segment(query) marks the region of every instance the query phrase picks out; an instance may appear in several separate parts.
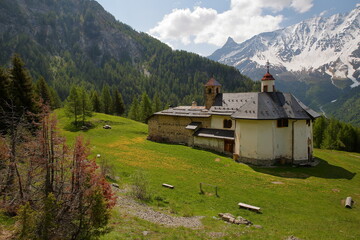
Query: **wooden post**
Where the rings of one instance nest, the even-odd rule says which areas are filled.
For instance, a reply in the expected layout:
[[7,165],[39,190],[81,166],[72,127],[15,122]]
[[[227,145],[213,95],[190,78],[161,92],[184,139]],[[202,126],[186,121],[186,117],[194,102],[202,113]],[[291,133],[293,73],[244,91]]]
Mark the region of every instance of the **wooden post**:
[[204,194],[204,193],[202,189],[202,183],[200,183],[200,193],[203,194]]
[[352,204],[353,202],[351,197],[347,197],[345,203],[345,207],[348,208],[352,208]]
[[216,196],[219,197],[218,192],[218,187],[216,185],[215,188]]

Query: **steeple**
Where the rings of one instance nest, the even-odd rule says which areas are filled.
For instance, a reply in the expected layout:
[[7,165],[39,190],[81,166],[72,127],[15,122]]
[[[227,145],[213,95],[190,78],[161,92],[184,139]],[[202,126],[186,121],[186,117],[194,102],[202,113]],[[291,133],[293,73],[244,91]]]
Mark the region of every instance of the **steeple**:
[[212,76],[209,80],[204,86],[205,94],[204,92],[205,98],[205,108],[209,110],[214,103],[216,95],[221,92],[221,88],[222,86],[219,82],[215,80],[214,76],[212,74]]
[[270,65],[269,61],[267,61],[267,66],[266,64],[267,72],[263,77],[261,80],[261,92],[275,92],[275,78],[271,75],[269,71]]

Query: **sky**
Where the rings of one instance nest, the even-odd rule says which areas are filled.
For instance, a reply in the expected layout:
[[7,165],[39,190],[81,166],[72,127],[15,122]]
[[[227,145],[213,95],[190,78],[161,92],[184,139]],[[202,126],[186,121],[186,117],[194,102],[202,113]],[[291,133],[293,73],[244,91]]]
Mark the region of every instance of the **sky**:
[[145,32],[167,44],[174,49],[179,49],[197,53],[204,56],[209,56],[217,49],[221,48],[226,42],[229,36],[233,38],[236,42],[240,43],[259,33],[272,31],[289,26],[310,18],[320,16],[330,16],[338,13],[342,14],[350,12],[358,4],[360,4],[360,0],[95,0],[98,2],[119,21],[129,25],[138,32]]

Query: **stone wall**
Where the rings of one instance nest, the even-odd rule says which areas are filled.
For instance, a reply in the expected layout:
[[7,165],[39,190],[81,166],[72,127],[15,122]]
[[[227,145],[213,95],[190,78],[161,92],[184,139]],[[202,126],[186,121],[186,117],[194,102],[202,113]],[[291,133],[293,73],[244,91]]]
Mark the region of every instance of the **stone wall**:
[[149,134],[149,139],[154,141],[161,142],[175,143],[184,144],[191,146],[193,145],[193,135],[194,131],[186,129],[186,126],[192,122],[200,122],[202,123],[201,127],[205,128],[209,128],[211,123],[211,118],[195,118],[178,116],[160,115],[155,115],[150,118],[148,122]]

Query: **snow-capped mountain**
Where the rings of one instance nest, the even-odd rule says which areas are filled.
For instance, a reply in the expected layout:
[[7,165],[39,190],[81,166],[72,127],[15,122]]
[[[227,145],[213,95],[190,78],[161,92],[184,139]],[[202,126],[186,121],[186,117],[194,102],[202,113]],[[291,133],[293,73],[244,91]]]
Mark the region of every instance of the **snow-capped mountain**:
[[280,80],[289,81],[289,72],[294,80],[305,81],[314,81],[318,78],[332,82],[337,88],[343,88],[347,86],[356,87],[360,85],[360,5],[356,5],[358,6],[348,14],[338,14],[328,17],[316,17],[282,29],[273,32],[261,33],[242,43],[238,44],[230,37],[224,46],[213,53],[209,58],[236,67],[242,72],[255,80],[260,79],[264,73],[264,67],[268,59],[272,67],[272,73],[276,74]]

